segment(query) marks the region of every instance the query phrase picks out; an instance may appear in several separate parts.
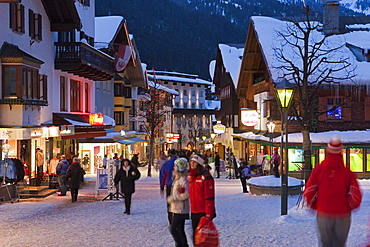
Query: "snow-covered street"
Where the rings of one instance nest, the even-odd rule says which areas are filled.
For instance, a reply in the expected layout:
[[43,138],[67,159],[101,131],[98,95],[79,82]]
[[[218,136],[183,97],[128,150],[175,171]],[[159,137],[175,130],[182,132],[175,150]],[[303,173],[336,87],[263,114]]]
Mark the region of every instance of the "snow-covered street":
[[[69,191],[66,197],[60,197],[53,195],[45,199],[39,199],[12,204],[8,203],[0,205],[0,215],[2,222],[0,229],[1,234],[0,246],[27,246],[31,247],[42,246],[169,246],[175,245],[168,229],[165,199],[159,195],[158,175],[155,171],[152,177],[146,177],[146,173],[142,170],[142,178],[136,182],[136,192],[133,196],[131,215],[123,215],[124,207],[123,200],[117,201],[96,201],[91,199],[94,192],[94,183],[89,183],[80,191],[81,197],[77,203],[71,204]],[[217,216],[214,220],[220,235],[220,246],[313,246],[318,246],[315,218],[314,214],[305,208],[296,207],[298,196],[289,196],[289,211],[288,216],[280,216],[280,196],[256,196],[249,194],[243,194],[239,179],[216,179],[216,206]],[[360,209],[353,213],[352,224],[348,239],[347,246],[365,246],[367,238],[370,209],[369,205],[370,181],[363,179],[360,183],[364,193],[364,199]],[[190,221],[186,221],[186,229],[189,245],[192,246]]]

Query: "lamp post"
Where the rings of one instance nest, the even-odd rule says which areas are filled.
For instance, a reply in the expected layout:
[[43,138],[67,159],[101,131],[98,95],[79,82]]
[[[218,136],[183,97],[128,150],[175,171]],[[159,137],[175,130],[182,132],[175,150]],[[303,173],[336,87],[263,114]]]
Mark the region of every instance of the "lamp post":
[[[288,110],[294,95],[294,85],[290,83],[285,77],[284,79],[275,86],[275,94],[281,110],[281,159],[282,163],[280,168],[282,176],[281,177],[281,215],[287,215],[288,193],[288,150],[287,152],[288,139],[287,116]],[[284,133],[286,137],[284,143]]]
[[[271,161],[272,153],[272,135],[274,132],[274,130],[276,125],[271,119],[266,125],[267,129],[269,133],[270,145],[270,159]],[[270,165],[269,170],[271,174],[271,162]]]

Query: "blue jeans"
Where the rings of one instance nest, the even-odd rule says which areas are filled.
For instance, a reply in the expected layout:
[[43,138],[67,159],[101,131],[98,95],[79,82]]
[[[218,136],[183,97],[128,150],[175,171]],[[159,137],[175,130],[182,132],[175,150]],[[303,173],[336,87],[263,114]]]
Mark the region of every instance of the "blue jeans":
[[67,189],[67,184],[66,175],[61,175],[59,176],[58,177],[58,181],[61,191],[61,195],[66,195]]

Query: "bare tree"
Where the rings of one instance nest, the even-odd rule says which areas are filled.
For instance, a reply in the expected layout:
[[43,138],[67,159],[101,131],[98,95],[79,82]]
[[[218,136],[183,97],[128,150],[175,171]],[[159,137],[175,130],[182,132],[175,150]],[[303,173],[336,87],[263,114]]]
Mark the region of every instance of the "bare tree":
[[149,137],[149,159],[148,172],[147,176],[151,177],[151,168],[153,164],[154,160],[154,156],[155,138],[158,137],[164,124],[166,121],[166,117],[170,111],[168,107],[171,102],[172,95],[169,95],[169,93],[161,89],[159,82],[154,75],[154,79],[149,88],[150,99],[144,103],[143,110],[137,113],[140,118],[145,119],[146,124],[144,126],[145,131]]
[[[303,144],[305,168],[305,177],[307,180],[312,170],[311,157],[310,133],[312,125],[312,119],[314,119],[320,114],[324,114],[327,110],[319,112],[316,106],[317,102],[318,93],[323,84],[339,84],[340,81],[349,80],[354,76],[354,68],[348,58],[342,51],[343,43],[338,36],[332,35],[323,35],[321,32],[324,27],[320,22],[313,21],[314,13],[311,12],[310,7],[306,5],[302,17],[293,19],[286,19],[287,23],[285,30],[277,30],[276,32],[281,42],[281,46],[274,48],[275,57],[280,64],[274,68],[276,68],[283,72],[282,76],[296,85],[296,94],[291,107],[291,111],[296,115],[301,128],[301,132],[303,136]],[[339,106],[334,106],[331,110]]]
[[197,141],[197,137],[199,138],[200,136],[204,134],[204,130],[202,122],[202,119],[196,115],[189,117],[187,119],[189,130],[189,138],[194,144],[195,150],[196,148]]

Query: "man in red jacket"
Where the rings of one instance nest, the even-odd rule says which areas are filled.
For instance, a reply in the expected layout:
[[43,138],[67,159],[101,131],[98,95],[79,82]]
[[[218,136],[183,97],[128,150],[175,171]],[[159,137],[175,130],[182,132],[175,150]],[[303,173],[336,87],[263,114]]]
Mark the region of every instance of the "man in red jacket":
[[210,173],[203,166],[205,161],[201,156],[197,155],[192,155],[190,162],[190,169],[188,179],[189,185],[190,207],[193,233],[193,237],[200,220],[200,218],[204,216],[212,220],[215,216],[215,193],[214,180]]
[[359,207],[362,200],[362,194],[357,181],[355,174],[351,172],[348,165],[345,167],[342,152],[343,146],[339,136],[333,136],[326,148],[327,155],[324,161],[318,166],[314,168],[310,177],[305,187],[304,196],[309,206],[313,209],[317,210],[317,223],[320,235],[319,238],[323,246],[327,246],[338,247],[345,246],[351,223],[351,211]]

